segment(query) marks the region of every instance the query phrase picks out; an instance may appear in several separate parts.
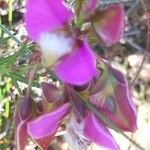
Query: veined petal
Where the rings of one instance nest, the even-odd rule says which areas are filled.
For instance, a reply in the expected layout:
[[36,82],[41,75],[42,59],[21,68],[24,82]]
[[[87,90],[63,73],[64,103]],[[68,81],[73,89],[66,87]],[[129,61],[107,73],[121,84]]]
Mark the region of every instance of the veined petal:
[[114,44],[119,41],[123,34],[125,21],[124,9],[122,4],[114,4],[109,6],[102,12],[102,16],[101,14],[99,21],[97,21],[93,23],[93,28],[94,26],[95,31],[100,37],[107,46],[110,46]]
[[35,139],[39,139],[47,136],[53,136],[56,132],[58,128],[63,117],[68,113],[69,109],[69,103],[67,103],[61,106],[57,109],[54,111],[47,114],[44,114],[38,118],[28,123],[27,126],[28,133],[31,137]]
[[115,100],[116,106],[118,110],[116,112],[115,116],[112,117],[112,121],[113,120],[123,129],[129,131],[135,131],[137,128],[137,116],[136,109],[131,98],[131,96],[129,92],[130,92],[127,86],[120,84],[119,83],[115,89],[115,97],[113,97],[117,100]]
[[119,150],[119,148],[117,144],[113,138],[109,131],[106,127],[103,122],[97,119],[94,114],[90,113],[89,113],[87,117],[85,118],[85,122],[84,133],[85,137],[96,144],[108,149],[115,150]]
[[133,103],[128,85],[126,80],[123,74],[119,70],[115,69],[110,66],[109,68],[116,81],[115,82],[113,93],[109,94],[106,98],[105,103],[104,105],[100,105],[100,107],[99,109],[111,120],[119,127],[123,130],[128,131],[135,131],[137,128],[137,115],[135,106]]
[[76,85],[81,85],[86,83],[94,76],[96,67],[96,62],[95,57],[86,41],[79,43],[78,47],[71,53],[61,58],[59,62],[54,66],[55,71],[58,77],[63,81],[67,83],[73,84]]
[[39,38],[41,33],[49,32],[55,30],[62,28],[64,25],[64,24],[69,22],[73,16],[72,12],[68,9],[67,9],[63,3],[63,0],[27,0],[26,10],[25,19],[26,27],[29,35],[32,40],[37,41]]

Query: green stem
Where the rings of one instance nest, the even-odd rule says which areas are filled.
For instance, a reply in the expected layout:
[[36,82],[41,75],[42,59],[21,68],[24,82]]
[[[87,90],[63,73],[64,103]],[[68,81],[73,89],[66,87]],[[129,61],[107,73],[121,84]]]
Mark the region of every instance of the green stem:
[[75,26],[79,28],[81,27],[83,23],[82,14],[82,8],[84,1],[85,0],[78,0],[76,1],[75,10],[75,15],[76,17],[75,22]]

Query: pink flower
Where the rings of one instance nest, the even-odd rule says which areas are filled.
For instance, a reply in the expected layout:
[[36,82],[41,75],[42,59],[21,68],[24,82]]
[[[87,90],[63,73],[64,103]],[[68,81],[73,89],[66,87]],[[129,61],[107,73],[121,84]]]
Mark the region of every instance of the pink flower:
[[37,43],[40,47],[42,55],[42,64],[46,67],[52,66],[57,76],[63,81],[67,83],[79,85],[85,84],[87,82],[92,78],[95,73],[96,62],[95,61],[95,57],[90,48],[86,40],[81,39],[81,40],[77,39],[71,32],[70,26],[69,26],[74,16],[70,9],[65,6],[62,0],[27,0],[25,19],[26,27],[30,38]]
[[[87,110],[84,105],[83,102],[77,94],[90,102],[98,109],[109,119],[118,127],[123,131],[129,131],[133,132],[137,128],[136,123],[137,118],[136,114],[135,107],[132,101],[128,85],[124,76],[119,70],[115,69],[106,62],[102,60],[98,65],[98,67],[101,71],[101,73],[97,72],[96,76],[88,83],[82,86],[77,86],[65,84],[63,88],[59,88],[52,84],[46,83],[42,83],[43,95],[42,100],[42,104],[40,105],[40,109],[35,109],[31,103],[31,98],[26,96],[16,116],[16,136],[18,141],[19,147],[24,147],[29,136],[36,141],[43,149],[46,149],[61,125],[61,123],[65,121],[67,127],[66,130],[67,132],[66,139],[70,139],[68,142],[73,145],[75,150],[81,149],[86,150],[88,145],[93,142],[102,147],[114,150],[120,149],[119,148],[109,131],[106,124],[101,120],[94,115],[92,111]],[[34,110],[39,110],[38,112]]]
[[[16,117],[15,126],[18,149],[24,149],[27,139],[30,137],[38,143],[41,148],[46,149],[63,122],[66,121],[67,136],[71,139],[70,144],[75,145],[74,149],[76,150],[80,149],[85,150],[90,142],[93,142],[103,147],[114,150],[120,149],[119,148],[109,131],[106,124],[100,119],[95,116],[94,113],[86,109],[83,102],[77,94],[87,100],[101,111],[105,114],[104,115],[124,131],[135,131],[137,118],[135,108],[132,102],[128,85],[124,76],[119,70],[113,68],[113,67],[103,60],[99,61],[96,69],[96,59],[88,44],[87,39],[79,34],[76,34],[75,29],[71,28],[70,24],[74,17],[72,12],[65,4],[62,0],[27,0],[25,19],[26,27],[30,38],[39,45],[42,55],[42,63],[44,67],[52,67],[59,79],[64,82],[64,88],[59,88],[52,84],[46,83],[41,84],[43,92],[42,100],[40,104],[33,105],[33,102],[31,96],[27,95],[19,108]],[[124,28],[124,10],[122,4],[114,4],[107,7],[103,11],[95,10],[97,4],[97,0],[89,0],[85,7],[89,12],[94,18],[90,21],[95,32],[102,40],[107,47],[117,42],[121,38]]]
[[[27,124],[27,131],[30,136],[35,140],[38,141],[41,139],[48,137],[53,137],[60,125],[61,121],[62,121],[66,118],[70,118],[67,122],[67,129],[70,140],[69,141],[72,139],[74,143],[73,146],[77,142],[79,147],[83,149],[83,144],[87,145],[87,140],[88,140],[97,144],[104,147],[116,150],[118,146],[107,128],[104,123],[100,120],[91,112],[85,109],[80,99],[74,94],[74,88],[67,85],[64,93],[67,95],[63,97],[61,96],[59,100],[58,106],[55,105],[55,109],[52,109],[52,110],[42,114],[38,117],[33,120],[29,121]],[[43,92],[47,101],[47,108],[49,103],[49,102],[54,103],[51,98],[55,95],[57,100],[58,95],[56,94],[58,91],[54,93],[55,92],[50,92],[50,91],[55,91],[50,89],[54,88],[54,86],[50,84],[44,83],[42,84],[43,90]],[[66,101],[71,101],[72,99],[74,107],[73,108],[71,104]],[[68,98],[69,100],[66,99]],[[84,136],[85,138],[82,137]],[[86,145],[85,148],[86,150]],[[48,93],[49,90],[49,94]]]

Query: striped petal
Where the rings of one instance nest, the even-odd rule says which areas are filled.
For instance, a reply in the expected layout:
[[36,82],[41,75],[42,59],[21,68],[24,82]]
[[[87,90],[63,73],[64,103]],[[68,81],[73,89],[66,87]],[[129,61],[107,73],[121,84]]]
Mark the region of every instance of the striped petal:
[[98,91],[90,97],[91,103],[92,103],[98,107],[100,111],[101,111],[113,122],[121,129],[125,131],[129,131],[134,132],[137,128],[137,115],[135,106],[133,103],[130,91],[125,77],[123,73],[107,64],[108,65],[107,68],[109,70],[106,76],[106,78],[104,78],[107,82],[107,84],[105,84],[103,89],[102,91]]

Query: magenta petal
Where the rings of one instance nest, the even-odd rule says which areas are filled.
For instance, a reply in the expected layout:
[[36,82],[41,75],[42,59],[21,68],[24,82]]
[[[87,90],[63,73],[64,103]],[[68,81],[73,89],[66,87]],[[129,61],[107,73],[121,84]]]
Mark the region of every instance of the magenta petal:
[[113,122],[120,128],[123,130],[128,131],[132,131],[132,132],[136,130],[137,128],[137,119],[136,110],[131,98],[128,88],[129,87],[123,84],[118,83],[115,88],[114,95],[106,98],[105,103],[106,104],[102,106],[101,105],[99,109]]
[[[120,84],[118,84],[115,90],[115,94],[116,102],[120,110],[113,119],[114,120],[119,123],[118,124],[119,126],[125,130],[130,131],[135,131],[137,128],[137,116],[136,109],[131,98],[130,91],[129,91],[127,86]],[[120,115],[121,114],[123,115],[125,119],[121,118]],[[125,124],[124,125],[124,120],[127,123]]]
[[113,45],[114,44],[120,40],[123,34],[124,30],[125,18],[123,5],[121,4],[114,4],[109,6],[102,12],[103,14],[104,15],[100,18],[101,19],[93,24],[93,25],[96,32],[101,38],[106,45],[109,46]]
[[82,42],[81,42],[77,49],[75,50],[70,54],[62,58],[61,58],[60,62],[58,62],[55,66],[55,71],[58,77],[63,81],[67,83],[73,84],[76,85],[81,85],[86,83],[93,77],[95,73],[96,65],[95,57],[86,41]]
[[90,114],[85,118],[85,122],[84,133],[86,138],[95,143],[98,145],[103,146],[101,147],[107,148],[113,150],[118,150],[119,148],[109,131],[106,127],[103,122],[97,119],[94,114]]
[[47,114],[44,114],[38,118],[32,121],[27,124],[28,133],[31,137],[35,139],[39,139],[47,136],[53,136],[57,130],[62,119],[68,112],[69,110],[69,103],[67,103],[63,105],[58,108],[54,111]]
[[30,96],[28,95],[26,95],[23,100],[23,101],[20,105],[15,116],[15,139],[17,143],[17,150],[23,150],[25,147],[27,142],[28,136],[29,138],[27,131],[27,122],[31,119],[32,115],[32,100]]
[[[137,115],[135,106],[133,103],[128,84],[125,77],[123,73],[118,70],[113,68],[113,67],[108,64],[106,64],[107,69],[108,73],[107,73],[105,78],[104,79],[102,75],[100,79],[102,79],[101,80],[96,81],[97,87],[96,85],[96,90],[93,91],[96,93],[92,93],[91,97],[90,95],[90,100],[92,104],[96,105],[97,108],[104,113],[106,117],[107,117],[113,122],[121,129],[125,131],[135,131],[137,127]],[[106,84],[102,84],[103,82],[105,83],[106,81]],[[101,82],[99,83],[98,81],[99,81]]]
[[16,142],[17,150],[23,150],[25,148],[27,141],[28,137],[27,128],[26,124],[27,120],[23,121],[22,120],[20,117],[19,113],[16,113],[15,120],[15,130],[14,128],[15,132],[15,138]]
[[127,87],[128,85],[128,84],[124,74],[119,70],[116,69],[111,66],[108,66],[110,71],[111,71],[113,75],[117,80],[119,82],[126,85]]
[[[109,66],[109,71],[110,69],[112,73],[116,80],[116,84],[114,89],[114,93],[112,97],[112,98],[114,105],[115,113],[111,113],[111,115],[108,110],[106,111],[105,109],[105,112],[110,119],[115,123],[122,129],[128,131],[132,131],[132,132],[136,130],[137,128],[137,115],[135,105],[134,105],[132,100],[130,91],[128,85],[128,84],[125,77],[123,73],[118,70],[113,68],[114,67]],[[107,98],[106,103],[106,104],[110,104],[107,101],[111,99]]]
[[31,118],[32,112],[32,99],[30,95],[25,95],[23,99],[23,101],[19,109],[19,111],[20,109],[19,114],[22,121],[24,120],[28,120],[26,119]]
[[63,90],[62,90],[55,85],[50,83],[42,83],[41,85],[42,87],[43,95],[46,100],[51,103],[54,102],[62,101],[64,99],[63,94]]
[[17,149],[19,150],[23,150],[25,147],[28,139],[27,128],[26,123],[22,122],[22,124],[21,122],[17,128],[17,134],[16,132],[17,136],[16,134],[17,138],[16,137],[17,144]]
[[72,12],[65,7],[63,3],[63,0],[27,0],[26,11],[25,18],[26,28],[31,39],[35,41],[37,41],[38,40],[41,33],[44,32],[48,32],[54,30],[59,29],[64,26],[63,25],[71,20],[72,16]]

